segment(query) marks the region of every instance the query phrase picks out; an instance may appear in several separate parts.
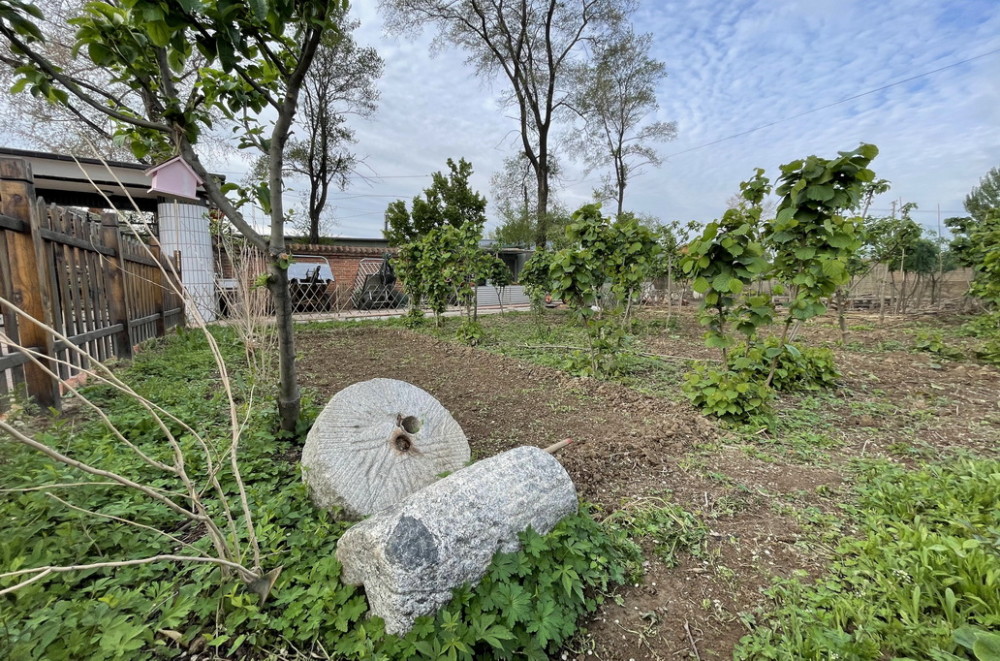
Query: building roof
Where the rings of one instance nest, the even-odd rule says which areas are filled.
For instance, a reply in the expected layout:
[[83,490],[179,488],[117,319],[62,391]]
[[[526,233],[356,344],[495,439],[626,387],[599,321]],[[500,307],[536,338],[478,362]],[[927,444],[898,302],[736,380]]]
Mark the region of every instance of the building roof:
[[395,249],[382,246],[332,245],[291,243],[287,246],[288,250],[295,254],[310,255],[333,256],[381,257],[385,252],[396,253]]
[[145,164],[87,158],[55,153],[0,147],[0,157],[24,159],[31,167],[36,193],[48,202],[69,206],[108,208],[107,197],[115,208],[124,211],[133,210],[136,205],[143,211],[155,211],[161,195],[149,191],[150,179],[146,172],[150,166]]

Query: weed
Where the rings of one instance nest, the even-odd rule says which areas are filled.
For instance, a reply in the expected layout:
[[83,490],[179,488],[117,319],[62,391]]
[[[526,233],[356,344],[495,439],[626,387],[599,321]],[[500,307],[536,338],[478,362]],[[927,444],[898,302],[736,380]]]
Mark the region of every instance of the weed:
[[940,358],[951,360],[961,360],[964,356],[962,351],[947,344],[944,339],[943,334],[939,331],[919,331],[916,336],[913,346],[913,350],[929,353]]
[[699,365],[685,375],[682,390],[691,402],[705,413],[732,422],[744,422],[756,416],[766,416],[770,411],[769,401],[773,398],[773,392],[762,383],[753,379],[751,375],[743,372],[723,371],[703,365]]
[[632,500],[606,518],[605,522],[624,530],[632,539],[645,539],[651,541],[658,556],[668,567],[676,566],[678,562],[677,554],[682,550],[698,557],[704,553],[708,527],[694,515],[678,505],[657,497],[648,497]]
[[855,467],[863,477],[855,516],[859,520],[860,536],[840,544],[830,573],[813,583],[803,577],[779,581],[768,591],[777,608],[756,623],[753,633],[743,639],[735,653],[735,659],[857,659],[861,661],[891,658],[924,659],[973,659],[966,643],[975,643],[977,631],[992,631],[1000,624],[1000,513],[995,506],[1000,496],[1000,461],[962,460],[911,472],[884,462],[858,462]]

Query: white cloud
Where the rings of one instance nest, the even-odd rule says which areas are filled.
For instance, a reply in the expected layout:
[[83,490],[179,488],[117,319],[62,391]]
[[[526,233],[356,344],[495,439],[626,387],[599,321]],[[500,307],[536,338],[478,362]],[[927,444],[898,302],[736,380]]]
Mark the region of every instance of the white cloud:
[[[666,163],[634,180],[625,194],[628,208],[670,219],[707,221],[722,213],[725,202],[758,165],[776,179],[780,164],[814,153],[825,156],[856,147],[860,141],[876,143],[882,152],[873,165],[878,175],[894,182],[891,194],[875,206],[886,209],[893,198],[919,203],[918,219],[932,227],[937,204],[945,217],[961,210],[964,196],[986,171],[1000,162],[1000,52],[815,112],[807,112],[858,94],[1000,48],[1000,4],[992,0],[853,0],[749,0],[741,1],[671,0],[643,3],[634,20],[640,30],[654,33],[654,56],[666,62],[669,74],[658,91],[661,108],[656,119],[678,121],[679,139],[661,146]],[[350,236],[378,236],[386,204],[397,197],[408,200],[428,185],[430,172],[446,169],[445,159],[465,157],[477,168],[472,184],[489,197],[489,177],[517,147],[516,122],[497,103],[502,84],[477,79],[459,51],[445,49],[432,56],[430,33],[408,40],[385,36],[374,3],[361,3],[352,9],[362,22],[357,41],[375,46],[386,61],[379,111],[371,121],[353,121],[359,137],[358,150],[382,179],[352,184],[350,190],[332,195],[338,233]],[[579,168],[569,167],[561,198],[571,205],[586,202],[601,173],[584,176]],[[229,177],[239,172],[240,162],[224,163]],[[746,131],[741,137],[707,144]]]

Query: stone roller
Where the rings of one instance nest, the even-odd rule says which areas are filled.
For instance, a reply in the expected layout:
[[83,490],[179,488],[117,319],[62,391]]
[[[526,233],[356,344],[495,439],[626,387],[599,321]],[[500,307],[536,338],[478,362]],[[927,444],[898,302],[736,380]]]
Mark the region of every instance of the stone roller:
[[315,504],[323,508],[340,507],[347,518],[359,519],[392,506],[438,479],[441,474],[461,469],[470,459],[470,449],[464,432],[448,411],[429,393],[405,381],[378,378],[354,384],[336,394],[319,415],[307,437],[301,458],[305,483]]

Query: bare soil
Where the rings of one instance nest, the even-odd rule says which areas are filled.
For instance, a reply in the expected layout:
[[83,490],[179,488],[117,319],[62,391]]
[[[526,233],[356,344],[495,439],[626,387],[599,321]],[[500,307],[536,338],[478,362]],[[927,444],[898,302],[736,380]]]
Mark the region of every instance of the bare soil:
[[[747,631],[746,615],[768,603],[762,592],[776,577],[788,577],[800,569],[815,575],[825,567],[835,536],[843,532],[821,518],[849,496],[851,458],[883,456],[899,461],[915,461],[959,448],[994,454],[999,437],[998,370],[969,363],[938,363],[926,355],[897,351],[867,352],[884,336],[899,342],[900,331],[887,329],[851,333],[863,345],[856,350],[836,350],[844,376],[842,388],[821,400],[786,396],[780,404],[781,415],[813,415],[827,445],[820,449],[793,447],[763,430],[755,438],[738,438],[675,397],[657,397],[614,383],[571,377],[557,370],[397,328],[365,325],[304,330],[299,336],[302,379],[323,401],[354,382],[379,377],[403,379],[429,391],[450,410],[467,434],[476,459],[520,445],[546,446],[568,437],[574,441],[557,455],[575,482],[581,498],[595,504],[602,516],[641,498],[660,497],[676,502],[705,521],[710,529],[706,551],[696,556],[684,554],[678,567],[668,567],[651,554],[643,583],[623,588],[605,604],[563,654],[563,658],[626,660],[630,659],[731,658],[734,646]],[[694,318],[686,310],[679,330],[646,343],[650,351],[675,356],[707,359]],[[839,334],[830,320],[804,332],[812,343],[833,343]]]

